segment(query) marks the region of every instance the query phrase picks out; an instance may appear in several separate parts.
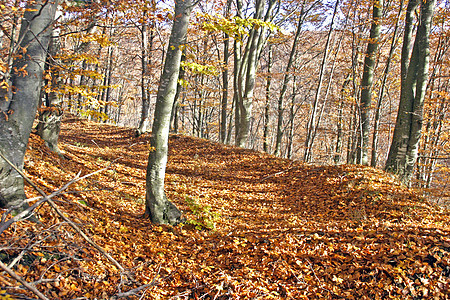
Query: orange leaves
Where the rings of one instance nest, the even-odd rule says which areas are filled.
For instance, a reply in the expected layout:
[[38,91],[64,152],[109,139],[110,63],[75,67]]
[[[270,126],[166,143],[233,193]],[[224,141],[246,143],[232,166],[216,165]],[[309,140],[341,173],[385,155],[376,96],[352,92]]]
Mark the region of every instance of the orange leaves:
[[[33,136],[26,160],[26,169],[30,177],[46,190],[53,190],[70,180],[80,169],[85,174],[103,167],[118,158],[110,172],[106,171],[77,184],[76,193],[63,195],[57,205],[72,219],[76,221],[89,236],[133,274],[135,281],[125,284],[119,271],[44,206],[39,211],[44,228],[24,222],[18,224],[16,231],[1,238],[2,248],[6,241],[13,241],[24,248],[32,235],[43,238],[43,242],[31,250],[26,257],[15,266],[15,271],[31,282],[43,276],[48,282],[36,286],[50,298],[58,299],[89,298],[110,298],[117,294],[118,288],[127,291],[149,283],[144,295],[147,299],[194,298],[203,299],[317,299],[346,298],[350,299],[433,298],[444,299],[449,290],[450,266],[449,214],[419,202],[411,192],[393,183],[392,178],[377,170],[354,166],[307,166],[255,152],[212,143],[199,139],[180,136],[171,139],[166,190],[168,197],[186,212],[190,209],[185,197],[194,198],[198,209],[207,207],[220,214],[213,230],[196,230],[189,226],[157,226],[140,217],[144,211],[146,161],[148,157],[149,134],[135,139],[132,130],[87,122],[73,118],[63,125],[60,146],[71,160],[62,160],[48,152],[43,143]],[[11,250],[8,255],[16,258],[19,252]],[[13,279],[0,277],[2,283]],[[42,232],[51,232],[45,239]]]

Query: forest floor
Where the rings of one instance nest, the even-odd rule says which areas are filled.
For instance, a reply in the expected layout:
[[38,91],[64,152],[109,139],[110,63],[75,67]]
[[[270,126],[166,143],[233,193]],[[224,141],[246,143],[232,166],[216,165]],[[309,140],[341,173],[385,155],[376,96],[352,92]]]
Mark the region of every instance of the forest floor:
[[[48,150],[37,136],[32,135],[25,161],[26,175],[48,194],[69,182],[81,171],[81,176],[106,168],[100,172],[73,184],[54,200],[61,211],[123,267],[122,271],[84,239],[46,203],[36,210],[42,225],[26,221],[18,222],[2,233],[0,259],[28,282],[32,282],[49,299],[131,299],[415,299],[450,299],[450,211],[430,203],[399,184],[393,177],[377,169],[352,165],[330,166],[308,165],[249,150],[237,148],[181,135],[171,135],[166,180],[167,197],[184,211],[189,224],[173,226],[155,225],[143,218],[145,195],[145,173],[149,149],[149,134],[134,138],[134,130],[89,122],[72,117],[65,120],[61,134],[60,147],[68,159],[62,159]],[[4,272],[0,276],[0,299],[35,297]],[[28,184],[26,190],[29,197],[40,196]]]

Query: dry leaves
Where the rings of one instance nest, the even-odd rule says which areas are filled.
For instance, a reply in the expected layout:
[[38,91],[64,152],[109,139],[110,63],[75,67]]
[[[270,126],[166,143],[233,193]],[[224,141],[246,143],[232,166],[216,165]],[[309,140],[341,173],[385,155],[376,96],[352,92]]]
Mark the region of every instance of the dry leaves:
[[[132,276],[127,278],[97,251],[89,245],[45,205],[39,211],[42,226],[26,222],[19,223],[2,235],[0,259],[7,264],[13,264],[13,269],[47,296],[54,299],[132,297],[144,296],[148,299],[310,299],[318,298],[344,299],[446,299],[450,291],[450,213],[429,204],[398,184],[393,178],[378,170],[356,166],[322,166],[304,165],[253,151],[226,146],[199,139],[177,135],[171,137],[166,182],[167,196],[186,213],[187,218],[198,222],[191,225],[172,227],[155,225],[144,219],[145,174],[150,136],[133,137],[133,130],[92,123],[69,117],[62,128],[60,147],[70,160],[62,160],[50,153],[36,136],[32,136],[25,162],[25,169],[32,180],[49,193],[74,177],[79,170],[86,174],[104,167],[117,158],[111,169],[75,184],[71,191],[58,199],[59,207],[104,249],[123,265]],[[27,294],[21,289],[11,287],[17,284],[5,274],[0,275],[0,286],[9,294]],[[195,229],[196,225],[214,215],[215,230]],[[194,212],[186,199],[194,199],[197,206]],[[37,195],[27,186],[29,197]]]

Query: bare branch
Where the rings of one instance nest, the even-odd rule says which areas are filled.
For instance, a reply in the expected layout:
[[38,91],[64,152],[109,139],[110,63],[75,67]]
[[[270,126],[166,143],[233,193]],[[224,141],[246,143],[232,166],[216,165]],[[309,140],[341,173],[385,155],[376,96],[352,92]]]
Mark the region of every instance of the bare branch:
[[[0,156],[13,168],[34,188],[43,196],[42,202],[47,201],[49,204],[64,221],[65,221],[77,232],[90,244],[95,248],[121,271],[125,270],[118,262],[98,245],[87,236],[78,226],[62,213],[53,201],[52,201],[50,196],[49,196],[35,184],[20,170],[13,164],[0,152]],[[60,191],[67,189],[69,185],[73,183],[103,171],[109,168],[117,159],[110,163],[107,167],[86,175],[78,178],[79,174],[72,180],[66,184],[60,189],[58,191],[51,194],[52,197],[58,195]],[[16,218],[17,216],[7,221],[9,222],[9,225],[4,225],[0,227],[0,233],[7,228],[11,224],[17,220],[10,222],[12,220]],[[26,213],[24,214],[20,213],[19,215],[26,215]],[[2,231],[1,229],[6,226]]]
[[44,300],[50,300],[38,290],[37,291],[36,287],[30,284],[21,277],[14,272],[13,270],[8,267],[0,260],[0,268],[4,270],[7,273],[13,278],[19,282],[28,289],[36,295],[39,299]]

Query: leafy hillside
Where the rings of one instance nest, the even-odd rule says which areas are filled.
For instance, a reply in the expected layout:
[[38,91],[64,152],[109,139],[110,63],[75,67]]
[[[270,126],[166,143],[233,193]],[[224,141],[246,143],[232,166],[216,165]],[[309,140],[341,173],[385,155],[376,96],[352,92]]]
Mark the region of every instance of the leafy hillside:
[[[70,181],[81,171],[81,176],[108,167],[100,172],[73,184],[62,194],[54,198],[56,204],[74,223],[123,266],[123,272],[84,239],[46,203],[38,211],[42,225],[26,222],[16,223],[2,234],[0,259],[28,282],[35,282],[38,289],[50,299],[100,299],[124,297],[154,299],[354,299],[448,299],[450,276],[450,212],[431,205],[400,185],[390,176],[379,170],[356,166],[323,166],[305,165],[256,152],[222,145],[199,139],[177,135],[171,136],[166,185],[167,196],[186,213],[188,225],[172,227],[154,225],[142,217],[145,198],[145,171],[149,146],[149,135],[134,138],[133,130],[68,118],[64,123],[60,144],[68,159],[62,159],[51,153],[36,136],[32,136],[25,162],[26,173],[36,184],[49,194]],[[32,295],[27,290],[11,288],[19,284],[7,274],[1,272],[0,285],[9,294]],[[39,196],[30,186],[26,186],[29,197]]]

